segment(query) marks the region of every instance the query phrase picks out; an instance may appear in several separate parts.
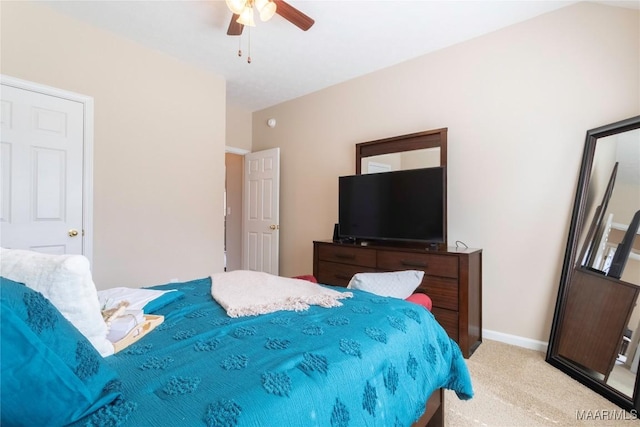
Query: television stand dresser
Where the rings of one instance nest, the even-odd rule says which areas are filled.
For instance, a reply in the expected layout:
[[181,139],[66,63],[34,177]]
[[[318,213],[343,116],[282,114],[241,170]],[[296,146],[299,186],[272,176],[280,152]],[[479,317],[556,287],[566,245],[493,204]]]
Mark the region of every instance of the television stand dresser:
[[366,245],[328,241],[314,241],[313,273],[319,283],[346,287],[354,274],[362,272],[376,272],[410,270],[420,270],[425,272],[423,280],[416,291],[427,294],[433,302],[432,313],[451,338],[458,343],[465,358],[469,358],[482,341],[482,250],[476,249],[448,248],[448,250],[427,250],[423,248],[398,246],[389,246],[370,243]]

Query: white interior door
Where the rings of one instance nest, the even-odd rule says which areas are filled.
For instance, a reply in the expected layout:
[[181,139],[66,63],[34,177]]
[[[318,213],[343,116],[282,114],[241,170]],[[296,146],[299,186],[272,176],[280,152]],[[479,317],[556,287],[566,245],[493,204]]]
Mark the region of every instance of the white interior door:
[[261,271],[277,275],[279,274],[279,158],[280,151],[279,147],[267,150],[246,154],[244,172],[243,237],[243,269],[257,271]]
[[1,125],[0,160],[1,167],[0,226],[0,243],[3,247],[35,250],[40,252],[81,254],[85,253],[83,246],[84,181],[83,176],[85,120],[85,104],[81,102],[20,87],[6,83],[7,79],[3,78],[1,90]]

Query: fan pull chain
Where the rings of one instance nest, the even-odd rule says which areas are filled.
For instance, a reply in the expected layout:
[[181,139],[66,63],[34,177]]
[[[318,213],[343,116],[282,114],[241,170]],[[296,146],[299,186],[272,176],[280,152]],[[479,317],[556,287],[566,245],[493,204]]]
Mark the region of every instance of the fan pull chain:
[[[251,32],[250,27],[247,28],[248,46],[248,54],[247,61],[250,65],[251,63]],[[242,36],[241,34],[238,38],[239,43],[238,44],[238,57],[242,57],[242,51],[241,46],[242,40]]]
[[248,56],[247,60],[248,64],[251,64],[251,27],[249,27],[248,30]]

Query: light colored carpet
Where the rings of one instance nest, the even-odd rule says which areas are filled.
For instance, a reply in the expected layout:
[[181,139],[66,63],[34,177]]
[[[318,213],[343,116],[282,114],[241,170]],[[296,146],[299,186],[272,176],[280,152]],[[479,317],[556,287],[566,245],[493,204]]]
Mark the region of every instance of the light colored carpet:
[[468,401],[462,401],[457,398],[454,392],[447,390],[445,394],[445,425],[449,427],[483,426],[508,427],[545,426],[639,426],[640,423],[633,414],[626,412],[557,369],[546,362],[544,353],[513,346],[490,340],[485,340],[467,362],[471,375],[475,393],[474,398]]

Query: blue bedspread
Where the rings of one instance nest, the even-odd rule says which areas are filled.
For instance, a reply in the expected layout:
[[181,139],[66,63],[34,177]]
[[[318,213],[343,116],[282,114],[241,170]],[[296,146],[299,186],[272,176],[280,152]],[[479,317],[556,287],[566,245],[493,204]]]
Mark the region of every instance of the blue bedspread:
[[423,413],[425,402],[434,390],[442,387],[455,390],[460,398],[467,399],[473,394],[469,374],[457,344],[451,340],[429,312],[420,306],[402,300],[380,297],[365,292],[353,291],[354,298],[342,300],[344,306],[330,309],[315,307],[303,312],[282,311],[254,317],[230,318],[210,295],[210,278],[177,285],[173,284],[153,287],[157,289],[178,289],[186,295],[155,312],[165,316],[164,322],[136,344],[106,359],[119,374],[122,382],[122,398],[85,419],[79,424],[141,426],[333,426],[409,426]]

